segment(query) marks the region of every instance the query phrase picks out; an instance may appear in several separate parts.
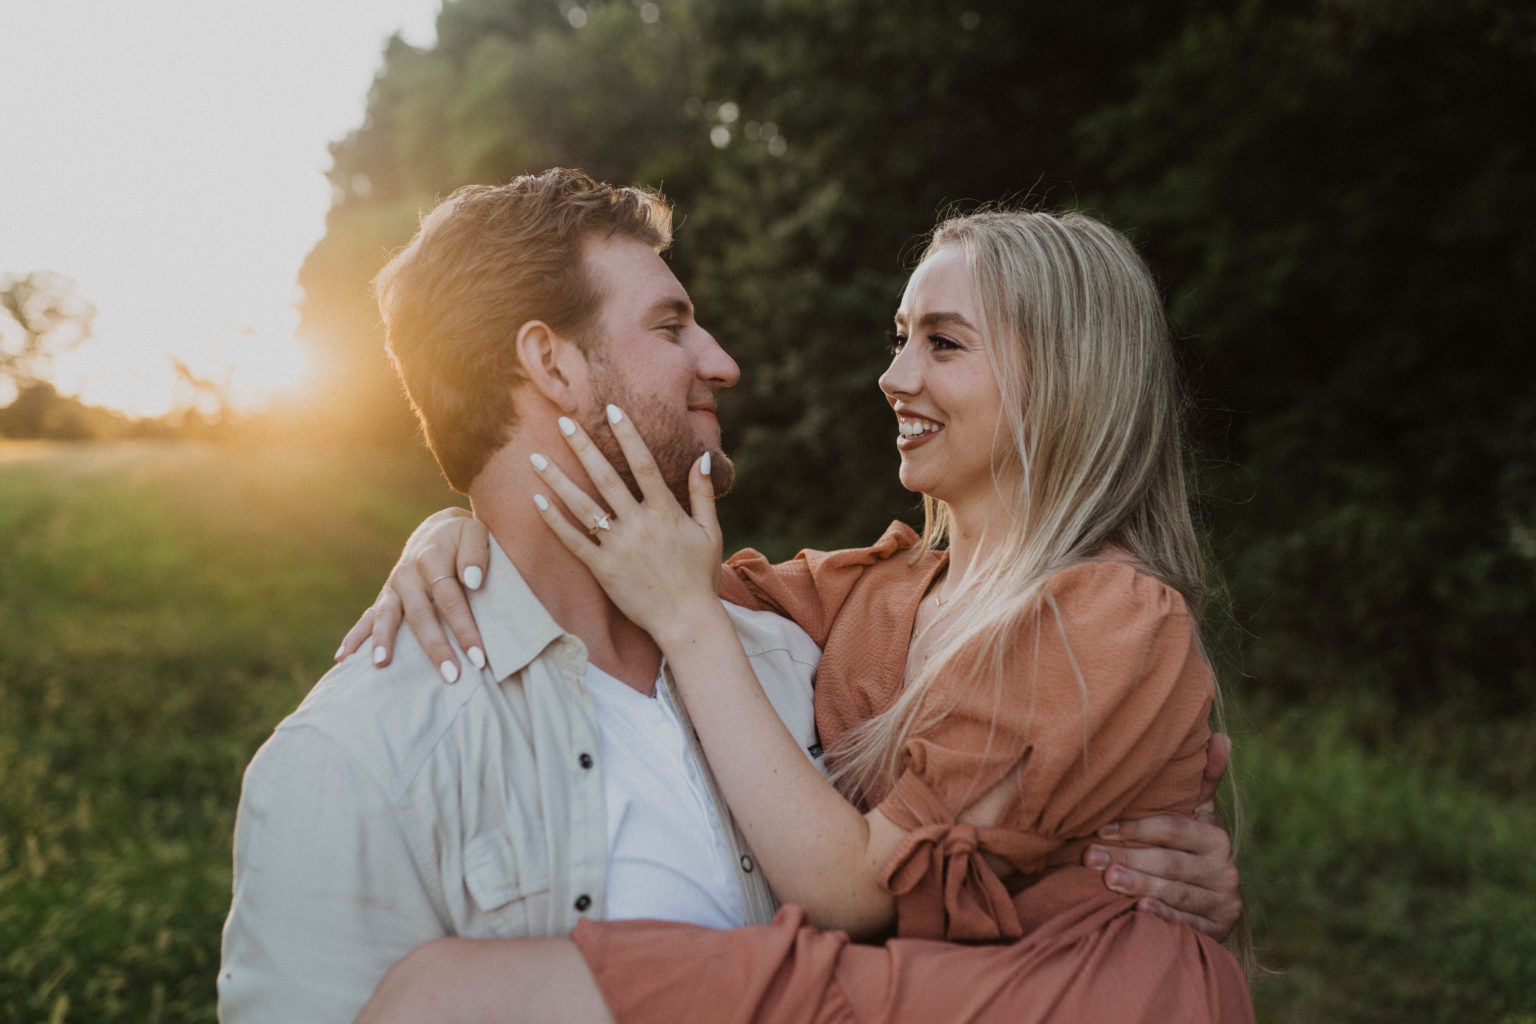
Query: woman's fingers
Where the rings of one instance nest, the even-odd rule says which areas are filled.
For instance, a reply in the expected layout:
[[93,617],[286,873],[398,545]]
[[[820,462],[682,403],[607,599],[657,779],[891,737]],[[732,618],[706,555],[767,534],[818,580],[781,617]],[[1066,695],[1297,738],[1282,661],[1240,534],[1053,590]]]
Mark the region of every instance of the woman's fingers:
[[701,528],[715,537],[720,537],[720,531],[715,504],[715,495],[711,472],[711,453],[707,450],[696,462],[690,474],[690,491],[691,517]]
[[617,515],[623,515],[637,504],[636,499],[615,468],[578,423],[568,417],[560,417],[558,425],[568,444],[577,456],[597,490],[600,498]]
[[[561,468],[539,453],[530,455],[530,460],[554,499],[545,498],[547,507],[540,505],[540,511],[547,522],[553,516],[572,526],[571,535],[581,539],[571,521],[578,523],[591,535],[610,528],[618,517],[610,514],[594,499],[572,481]],[[561,513],[562,508],[569,512],[569,520],[565,520]],[[573,547],[574,552],[581,554],[581,549]],[[556,532],[563,540],[567,535]]]
[[[462,667],[452,645],[444,632],[436,610],[425,585],[418,579],[413,580],[408,574],[403,574],[395,585],[396,597],[403,610],[404,617],[416,639],[445,682],[454,683],[460,678]],[[375,664],[387,664],[391,653],[394,629],[390,631],[387,641],[380,637],[377,627],[375,633]],[[377,653],[385,651],[385,661],[378,660]],[[398,618],[393,625],[398,629]]]
[[656,463],[652,454],[632,422],[617,406],[610,404],[606,408],[607,419],[626,459],[632,476],[640,489],[643,500],[653,507],[664,508],[671,492]]
[[481,586],[488,568],[490,553],[490,531],[476,518],[459,519],[458,546],[456,560],[459,578],[468,590],[477,591]]
[[598,553],[598,548],[580,531],[570,521],[544,494],[535,493],[533,500],[540,515],[564,546],[590,567],[591,561]]
[[372,633],[375,611],[373,607],[369,607],[348,631],[334,656],[335,662],[340,662],[360,648],[362,644]]
[[370,649],[370,658],[374,666],[381,667],[390,663],[394,639],[403,617],[400,596],[387,584],[370,610],[371,624],[369,645]]
[[[438,619],[446,624],[471,664],[478,670],[486,665],[483,645],[462,579],[465,572],[465,549],[483,545],[488,555],[488,534],[483,525],[473,519],[457,519],[441,530],[429,545],[424,545],[415,558],[415,574],[401,572],[392,576],[391,582],[402,598],[407,618],[424,648],[447,680],[456,681],[456,673],[444,665],[451,659],[457,665],[453,652],[441,637]],[[416,624],[430,617],[425,633]],[[483,571],[471,565],[478,577],[483,578]]]

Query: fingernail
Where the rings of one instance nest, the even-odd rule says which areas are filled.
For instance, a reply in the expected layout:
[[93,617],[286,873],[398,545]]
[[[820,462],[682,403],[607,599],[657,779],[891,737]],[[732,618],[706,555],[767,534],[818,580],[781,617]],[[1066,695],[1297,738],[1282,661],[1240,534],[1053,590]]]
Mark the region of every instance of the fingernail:
[[623,419],[623,414],[619,408],[613,404],[606,405],[606,413],[610,424],[616,424]]
[[549,508],[549,503],[543,495],[536,493],[533,497],[534,502],[540,511],[547,511]]
[[1123,868],[1117,866],[1107,870],[1105,874],[1105,880],[1108,887],[1115,891],[1123,893],[1129,882],[1129,877]]
[[541,472],[547,469],[549,464],[547,459],[541,454],[533,452],[530,456],[530,460],[534,467]]
[[1116,836],[1120,830],[1120,823],[1116,821],[1107,823],[1098,829],[1097,833],[1100,837],[1109,838]]
[[377,666],[383,663],[388,658],[388,653],[385,647],[381,646],[375,646],[372,655],[373,664]]
[[1095,870],[1103,870],[1109,865],[1109,856],[1106,850],[1092,846],[1088,851],[1085,860],[1086,866]]
[[706,451],[702,457],[700,464],[700,471],[703,476],[708,477],[711,473],[711,453]]
[[559,428],[564,435],[569,436],[573,435],[575,431],[575,425],[573,421],[567,417],[561,416],[558,421]]
[[478,590],[483,581],[483,571],[477,566],[470,566],[465,568],[462,578],[465,586],[472,590]]
[[486,658],[482,650],[477,646],[471,646],[466,653],[469,659],[476,669],[483,669],[486,664]]
[[333,656],[333,661],[341,661],[345,647],[344,642],[337,650]]
[[439,666],[441,674],[447,683],[453,684],[458,680],[460,672],[458,664],[450,660],[446,660]]

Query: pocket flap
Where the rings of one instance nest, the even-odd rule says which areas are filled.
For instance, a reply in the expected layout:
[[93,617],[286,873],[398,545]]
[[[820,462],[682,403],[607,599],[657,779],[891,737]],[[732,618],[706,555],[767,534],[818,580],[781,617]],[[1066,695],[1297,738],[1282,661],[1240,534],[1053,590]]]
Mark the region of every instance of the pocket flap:
[[490,912],[549,889],[549,873],[542,844],[528,843],[525,830],[508,826],[474,837],[465,850],[465,880],[468,891],[482,912]]

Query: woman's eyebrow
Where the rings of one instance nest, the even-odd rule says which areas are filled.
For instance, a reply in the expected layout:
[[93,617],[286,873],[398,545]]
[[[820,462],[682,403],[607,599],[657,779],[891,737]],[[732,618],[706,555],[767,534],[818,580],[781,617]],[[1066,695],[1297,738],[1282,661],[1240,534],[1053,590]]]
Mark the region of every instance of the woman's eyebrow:
[[[918,318],[916,326],[921,329],[931,330],[939,328],[958,327],[973,330],[978,330],[970,321],[958,312],[928,312]],[[904,325],[907,319],[905,314],[898,312],[895,319],[898,326]]]

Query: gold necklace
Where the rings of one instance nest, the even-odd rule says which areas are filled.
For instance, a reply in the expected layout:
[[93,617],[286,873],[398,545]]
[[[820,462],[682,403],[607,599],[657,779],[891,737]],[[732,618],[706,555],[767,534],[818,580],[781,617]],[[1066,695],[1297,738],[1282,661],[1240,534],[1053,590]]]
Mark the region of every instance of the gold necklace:
[[[933,595],[934,604],[938,611],[932,621],[927,625],[931,628],[946,614],[942,609],[951,601],[940,598],[937,588]],[[918,624],[915,617],[914,625],[910,639],[914,641],[926,630]],[[918,613],[921,614],[921,605]]]

